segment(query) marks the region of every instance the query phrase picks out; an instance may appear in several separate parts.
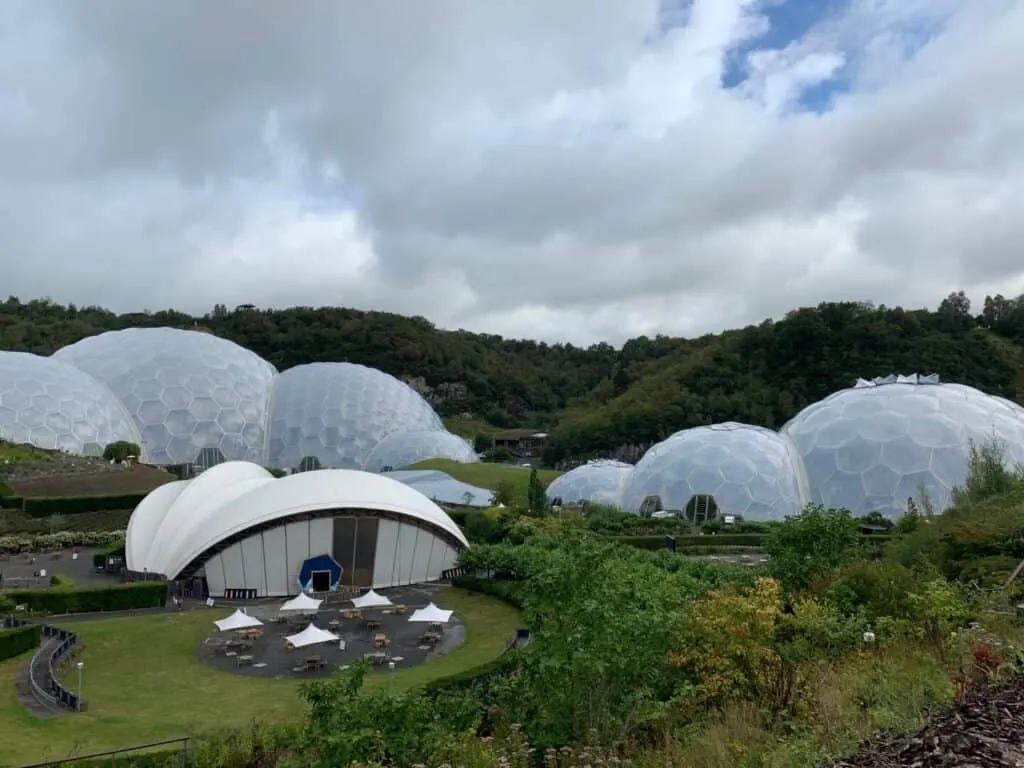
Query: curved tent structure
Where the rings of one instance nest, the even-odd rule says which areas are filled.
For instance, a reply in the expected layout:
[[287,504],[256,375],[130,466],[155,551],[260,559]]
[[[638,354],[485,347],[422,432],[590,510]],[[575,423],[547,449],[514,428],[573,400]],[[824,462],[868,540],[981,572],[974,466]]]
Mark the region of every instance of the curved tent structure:
[[257,596],[284,596],[295,594],[303,564],[312,557],[327,555],[341,567],[343,584],[354,586],[386,587],[437,580],[445,569],[453,567],[460,550],[469,545],[460,529],[442,509],[413,488],[384,476],[353,470],[325,470],[295,474],[277,480],[258,464],[227,462],[211,468],[195,479],[163,485],[144,498],[131,516],[126,539],[126,558],[129,571],[161,574],[173,580],[205,574],[211,595],[234,589],[253,590]]

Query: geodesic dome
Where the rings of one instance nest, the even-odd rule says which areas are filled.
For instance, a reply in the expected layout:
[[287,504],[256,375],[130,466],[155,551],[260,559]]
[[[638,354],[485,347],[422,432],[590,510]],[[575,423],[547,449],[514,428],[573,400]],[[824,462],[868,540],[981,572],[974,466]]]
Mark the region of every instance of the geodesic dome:
[[472,446],[464,439],[447,431],[429,430],[422,430],[413,432],[397,432],[386,437],[373,448],[365,460],[362,467],[365,471],[379,472],[388,467],[395,471],[428,459],[447,459],[463,463],[471,463],[480,460]]
[[952,489],[966,481],[971,444],[981,448],[996,442],[1010,466],[1024,459],[1024,411],[1010,402],[960,384],[916,383],[916,378],[903,377],[842,390],[805,408],[784,426],[781,433],[793,443],[804,464],[812,501],[831,507],[844,507],[859,515],[877,510],[894,519],[905,512],[908,499],[919,501],[923,490],[938,512],[949,506]]
[[206,333],[168,328],[133,328],[92,336],[58,350],[52,357],[70,364],[100,380],[119,398],[139,428],[144,462],[167,465],[193,462],[202,448],[218,448],[226,460],[261,460],[263,452],[266,404],[276,369],[258,355],[232,342]]
[[627,463],[610,460],[597,460],[577,467],[558,477],[549,484],[546,490],[547,497],[551,502],[559,498],[564,505],[588,502],[618,506],[621,488],[634,467]]
[[371,451],[385,438],[397,432],[444,431],[443,423],[431,407],[417,392],[400,380],[381,371],[353,363],[313,363],[288,369],[278,376],[274,385],[268,422],[267,464],[277,468],[297,468],[305,457],[315,457],[324,468],[362,468]]
[[107,444],[118,441],[140,442],[140,437],[130,416],[112,392],[100,382],[71,365],[49,358],[21,352],[0,351],[0,439],[16,443],[27,443],[46,450],[62,450],[73,454],[100,456]]
[[621,505],[624,510],[638,514],[649,497],[659,497],[662,509],[684,511],[701,497],[713,497],[712,509],[720,515],[739,515],[749,521],[777,520],[801,512],[804,496],[801,491],[800,469],[784,440],[776,433],[765,428],[730,422],[680,431],[648,450],[626,480],[621,497]]

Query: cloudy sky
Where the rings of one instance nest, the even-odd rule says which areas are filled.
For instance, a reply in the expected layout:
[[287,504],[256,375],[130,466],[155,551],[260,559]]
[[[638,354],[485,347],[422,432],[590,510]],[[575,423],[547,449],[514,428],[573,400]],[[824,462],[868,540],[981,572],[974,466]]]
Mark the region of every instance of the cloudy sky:
[[755,322],[797,306],[838,298],[932,307],[949,291],[962,288],[978,301],[988,292],[1024,293],[1024,4],[1018,0],[428,0],[367,3],[355,0],[5,0],[0,30],[0,219],[2,292],[131,310],[171,307],[203,313],[215,303],[275,306],[332,304],[424,315],[439,325],[553,340],[617,342],[640,333],[694,334]]

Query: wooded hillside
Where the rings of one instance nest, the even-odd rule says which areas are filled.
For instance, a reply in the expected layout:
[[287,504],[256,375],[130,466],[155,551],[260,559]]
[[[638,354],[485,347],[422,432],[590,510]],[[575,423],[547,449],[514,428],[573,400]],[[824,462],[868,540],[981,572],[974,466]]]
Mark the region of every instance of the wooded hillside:
[[732,419],[777,428],[801,408],[860,377],[916,372],[931,373],[1013,399],[1018,395],[1018,372],[1024,359],[1024,298],[987,297],[982,313],[975,316],[965,295],[949,295],[935,311],[877,307],[856,303],[832,303],[792,311],[782,320],[689,340],[662,336],[633,338],[618,350],[605,343],[584,348],[439,329],[423,318],[337,308],[299,307],[281,310],[218,307],[200,318],[174,311],[119,315],[100,308],[64,306],[45,300],[21,301],[15,296],[0,304],[0,348],[46,354],[91,334],[136,326],[168,326],[206,330],[255,351],[281,369],[314,361],[349,361],[373,366],[411,382],[427,394],[441,414],[473,413],[503,427],[518,425],[551,429],[547,461],[603,454],[616,446],[653,441],[690,426]]

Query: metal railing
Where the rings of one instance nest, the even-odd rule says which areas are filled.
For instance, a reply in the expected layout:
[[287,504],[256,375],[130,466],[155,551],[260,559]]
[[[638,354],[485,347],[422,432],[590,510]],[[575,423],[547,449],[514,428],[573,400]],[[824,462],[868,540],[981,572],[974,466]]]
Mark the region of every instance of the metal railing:
[[[68,690],[60,683],[55,674],[55,665],[59,666],[60,660],[74,647],[78,644],[78,636],[72,631],[40,623],[42,637],[50,641],[57,641],[57,646],[53,648],[53,642],[44,642],[29,661],[29,682],[33,693],[42,704],[69,709],[73,711],[81,711],[85,709],[85,701],[76,694]],[[47,653],[47,680],[41,681],[37,679],[36,670],[40,657]],[[4,621],[4,625],[11,628],[16,628],[28,625],[32,622],[12,617]]]

